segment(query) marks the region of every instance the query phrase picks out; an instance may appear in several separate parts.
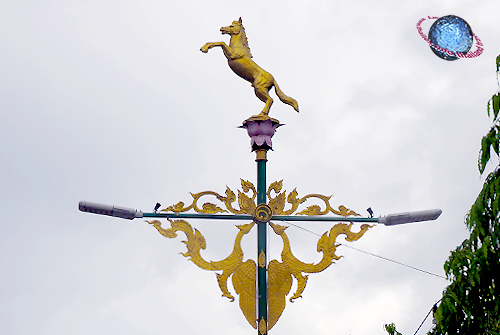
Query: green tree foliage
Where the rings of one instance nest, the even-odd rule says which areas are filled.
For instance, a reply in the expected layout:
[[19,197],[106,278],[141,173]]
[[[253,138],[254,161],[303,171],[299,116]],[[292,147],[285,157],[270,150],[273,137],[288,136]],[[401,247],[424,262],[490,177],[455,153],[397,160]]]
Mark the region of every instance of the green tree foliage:
[[389,335],[403,335],[397,331],[394,323],[390,324],[386,324],[384,325],[384,329],[386,330]]
[[[435,312],[436,325],[427,335],[500,335],[500,329],[500,213],[500,164],[488,175],[481,191],[466,217],[465,223],[470,232],[470,237],[454,250],[444,266],[447,277],[452,283],[443,292],[441,303]],[[500,157],[500,90],[491,98],[487,105],[488,116],[493,117],[493,124],[490,130],[482,139],[478,162],[479,172],[483,174],[493,152]],[[395,324],[385,324],[385,330],[391,335],[401,335],[396,329]],[[496,59],[497,75],[500,84],[500,54]]]
[[[466,217],[465,223],[470,232],[470,237],[454,250],[444,266],[448,279],[452,281],[443,293],[442,301],[435,314],[436,325],[428,334],[433,335],[449,335],[462,334],[473,335],[500,334],[500,223],[500,165],[488,175],[481,191]],[[487,104],[488,115],[493,117],[493,124],[487,135],[483,137],[478,162],[479,171],[482,175],[493,152],[500,157],[500,90],[492,98]],[[497,72],[500,77],[500,56],[496,58]]]

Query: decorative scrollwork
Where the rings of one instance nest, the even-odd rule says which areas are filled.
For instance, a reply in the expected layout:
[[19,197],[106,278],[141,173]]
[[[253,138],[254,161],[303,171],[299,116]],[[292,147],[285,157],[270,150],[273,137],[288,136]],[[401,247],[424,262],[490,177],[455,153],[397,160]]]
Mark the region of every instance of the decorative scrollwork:
[[[275,232],[282,238],[284,246],[281,254],[282,262],[273,259],[268,263],[264,251],[258,255],[257,263],[250,259],[243,262],[243,252],[241,248],[241,241],[244,235],[248,234],[255,223],[237,226],[239,230],[235,240],[232,253],[225,259],[217,262],[207,261],[201,256],[200,251],[206,248],[206,241],[201,233],[184,220],[169,220],[172,228],[164,229],[159,221],[149,221],[164,237],[175,238],[178,230],[184,232],[188,241],[183,241],[189,251],[181,253],[199,267],[211,271],[223,271],[216,274],[218,283],[224,297],[234,301],[234,296],[228,291],[227,282],[231,276],[234,290],[239,297],[240,308],[250,325],[264,333],[275,325],[285,308],[286,298],[292,287],[293,277],[298,281],[295,293],[289,299],[290,303],[300,297],[306,286],[308,277],[307,273],[315,273],[323,271],[341,257],[336,255],[336,237],[341,234],[345,235],[348,242],[359,239],[371,226],[364,224],[358,233],[350,231],[352,224],[341,223],[334,226],[320,238],[317,244],[317,251],[323,253],[323,259],[316,264],[303,263],[293,255],[288,237],[285,232],[287,227],[269,222],[273,215],[325,215],[331,213],[347,218],[352,215],[360,215],[340,204],[337,211],[330,204],[331,197],[319,194],[309,194],[299,198],[296,188],[288,194],[282,190],[282,181],[272,182],[267,191],[268,204],[256,205],[257,190],[252,183],[241,179],[241,188],[236,195],[228,186],[224,196],[211,190],[192,194],[193,200],[187,207],[182,201],[161,211],[185,212],[191,210],[204,214],[212,214],[226,212],[252,215],[256,220],[269,223]],[[268,325],[263,319],[258,322],[256,312],[256,288],[257,266],[264,268],[268,265]],[[200,199],[205,196],[212,196],[222,203],[221,207],[207,201],[199,206]],[[310,199],[319,199],[321,205],[313,204],[299,211],[299,206]],[[233,207],[237,199],[239,208]]]
[[[253,260],[249,259],[243,262],[243,251],[241,247],[241,241],[244,235],[248,234],[255,224],[254,222],[248,224],[235,226],[240,230],[235,239],[233,250],[229,256],[219,262],[207,261],[201,256],[200,251],[206,249],[206,241],[203,235],[184,220],[169,220],[171,227],[166,229],[162,227],[161,221],[156,220],[148,222],[157,229],[159,233],[168,238],[177,238],[177,231],[181,231],[187,236],[187,241],[181,241],[187,246],[187,252],[181,254],[186,257],[200,268],[211,271],[223,271],[216,274],[218,284],[222,292],[222,296],[227,297],[232,301],[236,300],[229,291],[227,285],[227,281],[232,275],[232,283],[235,291],[239,297],[239,305],[242,312],[249,323],[254,329],[265,326],[261,319],[257,325],[256,310],[256,284],[257,266],[266,267],[266,256],[262,251],[258,258],[258,264]],[[302,262],[293,255],[288,237],[284,231],[289,227],[270,223],[275,233],[281,237],[284,245],[281,255],[282,262],[275,260],[270,261],[268,267],[268,325],[267,329],[271,329],[276,323],[284,310],[286,303],[286,298],[292,287],[293,277],[297,280],[296,292],[289,298],[290,302],[300,297],[305,289],[308,277],[305,273],[315,273],[323,271],[341,257],[335,254],[337,245],[336,238],[343,233],[347,241],[355,241],[362,237],[367,230],[373,226],[365,224],[361,226],[360,231],[356,233],[351,231],[352,224],[339,223],[334,226],[322,235],[317,244],[317,251],[323,253],[323,259],[315,264]]]
[[262,335],[263,335],[267,332],[267,328],[266,323],[263,317],[262,317],[260,321],[259,322],[259,333]]
[[273,214],[272,210],[269,205],[263,204],[259,204],[256,208],[254,215],[255,218],[261,222],[269,222],[271,219]]
[[[190,193],[193,198],[192,203],[187,207],[183,201],[161,210],[166,212],[170,211],[178,213],[193,210],[198,213],[209,214],[228,212],[235,214],[247,214],[254,215],[257,207],[256,202],[257,191],[255,187],[251,182],[241,179],[241,185],[243,192],[238,190],[238,196],[227,186],[225,196],[212,191],[207,191],[196,193]],[[324,204],[323,208],[315,203],[296,213],[296,215],[325,215],[331,212],[332,213],[346,218],[350,216],[359,216],[359,214],[341,205],[335,210],[330,204],[331,196],[327,196],[319,194],[309,194],[302,197],[298,197],[298,193],[295,189],[287,195],[285,191],[281,192],[283,180],[271,183],[267,191],[268,205],[273,215],[290,215],[296,212],[300,208],[298,207],[309,199],[318,199]],[[226,210],[210,202],[206,202],[199,207],[198,202],[203,196],[213,196],[223,204]],[[238,200],[238,209],[233,208],[233,203]],[[285,209],[287,203],[292,207]]]
[[264,268],[266,267],[267,263],[267,257],[263,250],[261,250],[259,254],[258,261],[258,263],[259,267]]
[[254,222],[247,224],[236,226],[239,230],[235,240],[233,250],[229,256],[220,261],[207,261],[201,256],[200,251],[206,249],[206,241],[203,235],[184,220],[169,220],[171,227],[164,230],[159,220],[147,221],[154,226],[160,234],[168,238],[173,238],[177,237],[177,231],[181,231],[187,236],[187,241],[182,241],[186,246],[188,250],[186,253],[180,253],[201,268],[212,271],[223,271],[216,274],[218,284],[222,292],[222,296],[234,301],[234,297],[229,291],[227,285],[227,281],[232,274],[232,283],[236,293],[239,295],[239,305],[245,317],[255,330],[257,328],[256,305],[256,262],[250,259],[243,262],[243,251],[241,247],[241,241],[244,235],[248,234],[255,224]]
[[336,243],[336,238],[341,234],[345,235],[346,241],[355,241],[362,237],[367,230],[373,226],[365,224],[361,226],[360,231],[356,233],[351,231],[352,224],[339,223],[334,226],[327,232],[322,235],[317,244],[317,251],[323,253],[323,258],[316,264],[302,262],[293,255],[288,237],[285,232],[288,227],[272,223],[270,224],[275,233],[282,238],[284,246],[281,255],[282,263],[276,260],[272,260],[269,265],[269,330],[277,322],[285,307],[285,298],[291,290],[292,282],[292,275],[297,281],[297,289],[290,299],[290,302],[302,296],[302,293],[306,287],[308,276],[302,273],[315,273],[323,271],[336,261],[342,257],[335,254],[336,247],[340,245]]
[[[193,198],[192,202],[189,206],[185,206],[184,202],[180,202],[161,210],[166,212],[170,211],[178,213],[188,211],[192,209],[197,213],[210,214],[220,213],[229,211],[234,214],[249,214],[253,215],[256,207],[255,200],[257,193],[254,185],[250,182],[241,179],[242,192],[238,190],[238,198],[235,194],[229,187],[226,187],[225,197],[218,193],[211,191],[206,191],[194,194],[190,193]],[[212,203],[207,202],[202,205],[200,209],[198,202],[203,196],[213,196],[225,205],[226,209],[223,209]],[[239,209],[234,209],[233,204],[237,199],[238,201]],[[246,195],[252,191],[251,196]]]
[[[318,205],[311,205],[296,214],[297,215],[325,215],[331,212],[334,214],[342,216],[346,218],[351,215],[358,216],[360,215],[342,205],[340,205],[336,211],[329,203],[331,196],[327,196],[319,194],[309,194],[299,198],[296,189],[295,189],[286,196],[286,191],[281,192],[283,180],[270,183],[267,193],[267,196],[269,200],[269,205],[272,210],[274,215],[289,215],[295,213],[298,209],[300,204],[301,204],[312,198],[320,199],[325,204],[323,209]],[[285,199],[292,207],[286,210],[285,209]],[[271,192],[274,192],[275,196],[273,197]]]

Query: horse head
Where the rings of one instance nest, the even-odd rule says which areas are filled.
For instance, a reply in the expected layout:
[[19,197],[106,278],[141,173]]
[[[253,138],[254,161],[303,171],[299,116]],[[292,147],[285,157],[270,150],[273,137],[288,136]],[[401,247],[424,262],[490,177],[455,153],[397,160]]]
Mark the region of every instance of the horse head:
[[243,26],[241,16],[238,21],[233,21],[231,25],[226,27],[221,27],[220,30],[222,34],[234,35],[238,35],[240,32]]

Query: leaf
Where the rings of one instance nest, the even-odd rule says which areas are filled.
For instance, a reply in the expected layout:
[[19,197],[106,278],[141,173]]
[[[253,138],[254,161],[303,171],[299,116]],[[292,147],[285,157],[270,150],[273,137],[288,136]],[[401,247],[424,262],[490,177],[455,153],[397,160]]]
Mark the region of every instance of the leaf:
[[272,190],[277,194],[281,191],[282,187],[282,184],[283,180],[279,180],[281,181],[276,181],[270,184],[268,190],[269,195],[271,190]]
[[256,299],[256,263],[252,260],[249,259],[236,269],[232,276],[232,283],[235,291],[239,296],[239,301],[240,309],[251,326],[255,329],[257,328]]
[[321,210],[320,206],[316,205],[312,205],[310,206],[309,206],[304,210],[300,212],[297,213],[297,215],[320,215],[321,211]]
[[499,148],[500,141],[499,134],[500,127],[497,125],[493,127],[495,129],[493,130],[494,134],[491,140],[491,144],[493,148],[493,149],[497,156],[500,155]]
[[497,95],[493,95],[491,100],[492,102],[492,106],[494,114],[494,118],[496,119],[500,109],[500,97],[499,95],[500,93],[495,94]]
[[391,335],[403,335],[397,331],[394,323],[390,324],[385,324],[384,327],[388,334],[389,333]]
[[297,203],[297,199],[298,193],[295,188],[292,192],[290,192],[287,198],[287,202],[291,204],[295,203],[296,201]]
[[176,204],[172,206],[170,206],[165,210],[169,211],[178,212],[182,212],[186,210],[182,201],[181,201]]
[[256,207],[255,202],[250,198],[240,191],[238,191],[238,201],[240,208],[244,213],[253,215]]
[[480,173],[483,173],[486,166],[491,157],[490,154],[490,150],[492,143],[493,140],[497,137],[496,134],[494,127],[492,127],[486,136],[483,137],[481,143],[481,147],[480,154],[478,162],[478,166]]
[[249,192],[250,189],[255,191],[255,187],[254,186],[251,182],[241,179],[241,184],[242,188],[245,193]]
[[269,207],[270,206],[272,210],[274,215],[278,215],[282,213],[285,205],[285,193],[281,193],[276,196],[276,197],[271,199],[269,203]]
[[269,314],[268,318],[269,328],[270,329],[274,326],[285,309],[286,301],[286,296],[290,292],[292,285],[292,277],[290,271],[286,265],[275,260],[272,260],[269,265],[268,271],[269,275],[268,283],[269,282],[268,298]]
[[230,203],[235,201],[236,200],[236,196],[234,192],[228,187],[226,189],[225,195],[226,193],[227,201]]
[[201,209],[200,213],[204,213],[213,214],[221,212],[227,212],[227,211],[219,207],[214,204],[210,203],[204,203],[202,206],[202,211]]

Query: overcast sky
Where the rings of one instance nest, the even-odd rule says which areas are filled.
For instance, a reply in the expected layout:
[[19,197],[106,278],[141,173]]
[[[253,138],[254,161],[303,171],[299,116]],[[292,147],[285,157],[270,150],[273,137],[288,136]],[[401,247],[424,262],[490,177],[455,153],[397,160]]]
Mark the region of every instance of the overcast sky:
[[[376,216],[406,211],[441,208],[444,214],[436,221],[392,227],[376,226],[351,246],[443,276],[443,263],[469,233],[462,221],[485,181],[476,168],[481,137],[488,131],[491,122],[486,115],[486,103],[498,88],[494,59],[500,52],[499,2],[495,0],[454,1],[364,0],[340,1],[206,1],[194,0],[172,1],[0,1],[0,200],[2,211],[0,233],[0,322],[3,334],[36,334],[40,335],[137,334],[254,334],[236,303],[222,297],[213,272],[201,270],[178,253],[186,251],[182,232],[177,239],[166,239],[143,220],[130,221],[78,212],[78,201],[87,200],[151,211],[157,201],[165,207],[179,201],[190,202],[190,193],[208,190],[224,193],[227,185],[236,193],[242,179],[256,182],[256,165],[247,134],[237,126],[263,108],[249,84],[232,73],[219,48],[204,54],[198,50],[206,41],[229,41],[218,30],[242,16],[255,62],[274,75],[282,90],[300,103],[300,113],[275,99],[270,115],[284,123],[273,138],[274,150],[268,154],[268,183],[283,179],[283,187],[289,192],[296,188],[300,196],[312,193],[332,195],[332,206],[345,205],[366,217],[366,208],[372,207]],[[404,335],[413,334],[449,282],[342,246],[336,252],[344,257],[322,273],[310,275],[303,297],[289,304],[270,334],[383,335],[383,323],[395,323]],[[415,29],[420,18],[451,14],[464,18],[485,46],[481,57],[450,62],[436,57]],[[230,254],[237,230],[233,222],[190,221],[208,240],[204,258],[218,261]],[[288,230],[294,253],[304,262],[317,262],[322,256],[315,251],[318,236],[292,226]],[[244,239],[245,258],[256,258],[256,235],[254,231]],[[281,240],[270,236],[271,259],[280,259]],[[304,227],[321,235],[332,225],[303,222]],[[426,33],[433,22],[426,20],[421,26]],[[432,326],[428,319],[419,334],[423,334]]]

